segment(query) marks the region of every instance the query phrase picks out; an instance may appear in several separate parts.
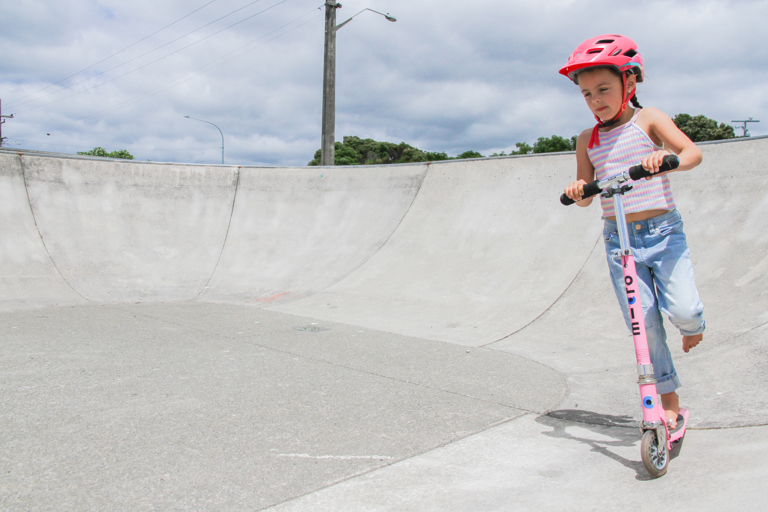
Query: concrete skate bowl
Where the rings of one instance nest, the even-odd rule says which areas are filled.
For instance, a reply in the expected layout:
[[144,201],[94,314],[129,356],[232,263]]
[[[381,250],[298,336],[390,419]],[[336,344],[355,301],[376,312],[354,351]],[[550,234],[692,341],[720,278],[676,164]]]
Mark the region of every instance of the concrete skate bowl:
[[[631,424],[639,414],[633,349],[607,277],[598,207],[561,207],[558,198],[575,169],[573,153],[378,167],[270,168],[168,164],[101,159],[1,149],[0,154],[0,297],[3,430],[8,441],[0,444],[0,458],[9,462],[5,484],[16,490],[5,509],[48,509],[67,500],[83,508],[116,500],[128,511],[142,498],[168,508],[214,496],[220,510],[260,509],[434,449],[532,413],[545,425],[560,421]],[[703,145],[704,163],[694,171],[671,175],[678,207],[682,212],[708,325],[704,344],[684,356],[676,334],[668,330],[693,428],[768,425],[768,398],[763,391],[768,343],[768,236],[761,223],[768,215],[767,137]],[[103,499],[77,495],[79,488],[99,488]],[[169,492],[167,474],[177,482]]]
[[[610,354],[622,324],[604,270],[599,208],[562,207],[557,200],[564,184],[572,178],[574,165],[572,153],[392,166],[317,168],[265,168],[148,163],[1,150],[0,161],[0,221],[2,225],[0,311],[84,304],[176,302],[240,304],[430,340],[518,353],[569,374],[569,364],[589,347]],[[761,343],[768,318],[768,236],[761,223],[768,215],[766,157],[768,138],[701,145],[705,162],[693,172],[672,174],[673,188],[684,219],[708,322],[707,347],[697,357],[713,361],[743,351],[745,375],[759,377],[766,350]],[[709,373],[695,372],[703,382]],[[763,411],[768,399],[758,398]]]
[[[594,218],[553,207],[571,157],[507,159],[389,167],[276,169],[156,164],[2,152],[3,225],[3,308],[74,304],[191,301],[224,302],[278,308],[427,338],[476,345],[495,341],[529,323],[557,299],[573,279],[592,248],[597,231]],[[556,239],[572,257],[566,258],[542,241]]]

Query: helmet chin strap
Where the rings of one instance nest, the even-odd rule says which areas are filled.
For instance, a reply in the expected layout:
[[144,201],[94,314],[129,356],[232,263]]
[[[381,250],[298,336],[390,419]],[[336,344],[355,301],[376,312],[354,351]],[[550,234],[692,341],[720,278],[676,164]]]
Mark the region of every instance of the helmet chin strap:
[[[627,80],[626,75],[622,72],[623,92],[624,100],[618,114],[608,121],[603,121],[595,114],[595,118],[598,122],[593,129],[588,147],[591,150],[595,145],[600,146],[599,133],[599,129],[605,127],[611,126],[618,122],[620,118],[625,111],[631,98],[627,90]],[[634,96],[633,92],[632,96]]]

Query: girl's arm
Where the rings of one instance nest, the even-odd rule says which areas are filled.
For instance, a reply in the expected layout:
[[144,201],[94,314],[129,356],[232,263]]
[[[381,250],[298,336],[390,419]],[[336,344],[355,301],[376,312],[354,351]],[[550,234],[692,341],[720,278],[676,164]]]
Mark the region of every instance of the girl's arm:
[[644,108],[638,117],[637,123],[652,139],[656,143],[662,142],[667,150],[656,151],[641,161],[643,167],[651,173],[657,173],[663,157],[672,152],[678,156],[680,164],[676,171],[684,171],[692,169],[702,162],[702,154],[699,148],[677,127],[669,116],[655,108]]
[[583,186],[595,179],[595,171],[587,153],[587,148],[592,130],[589,129],[582,132],[577,139],[576,151],[577,163],[577,180],[566,187],[564,191],[567,196],[576,201],[576,204],[582,207],[590,206],[595,196],[582,200],[581,199],[584,193]]

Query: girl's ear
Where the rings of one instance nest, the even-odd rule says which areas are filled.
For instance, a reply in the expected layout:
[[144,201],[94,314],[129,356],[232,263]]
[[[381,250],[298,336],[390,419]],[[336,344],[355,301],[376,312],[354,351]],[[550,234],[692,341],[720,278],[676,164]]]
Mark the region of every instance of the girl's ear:
[[627,91],[628,93],[634,90],[637,84],[637,79],[636,74],[632,73],[627,77],[626,88],[627,86]]

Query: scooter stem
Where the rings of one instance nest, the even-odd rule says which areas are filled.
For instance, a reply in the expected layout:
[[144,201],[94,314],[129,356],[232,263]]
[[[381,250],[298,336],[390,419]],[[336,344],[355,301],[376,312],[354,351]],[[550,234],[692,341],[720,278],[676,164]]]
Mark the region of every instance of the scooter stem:
[[626,215],[623,203],[623,192],[621,184],[616,184],[602,192],[606,195],[612,196],[619,234],[620,252],[614,256],[621,258],[624,277],[624,282],[636,356],[643,415],[643,430],[650,428],[658,428],[663,422],[664,415],[658,403],[658,395],[650,355],[640,295],[639,283],[633,254],[631,248],[626,220]]

